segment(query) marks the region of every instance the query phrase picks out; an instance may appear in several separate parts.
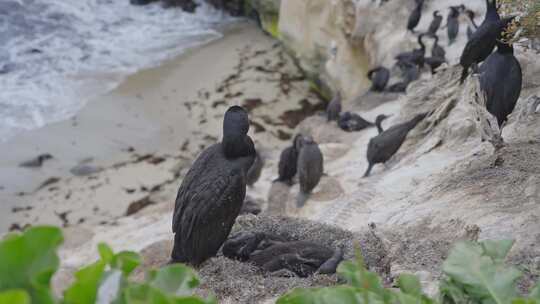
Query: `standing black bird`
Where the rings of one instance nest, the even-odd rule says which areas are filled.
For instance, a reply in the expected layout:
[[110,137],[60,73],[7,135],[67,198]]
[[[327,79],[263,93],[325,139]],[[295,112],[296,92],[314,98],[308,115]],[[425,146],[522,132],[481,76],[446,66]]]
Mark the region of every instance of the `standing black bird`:
[[223,137],[222,142],[211,146],[201,153],[184,178],[177,194],[173,216],[172,229],[175,234],[173,250],[171,256],[172,262],[178,262],[187,263],[196,266],[215,255],[227,237],[242,207],[246,192],[246,174],[254,161],[256,152],[251,138],[247,135],[249,128],[248,114],[242,107],[234,106],[229,108],[225,114],[223,125]]
[[404,81],[407,85],[412,82],[416,80],[420,77],[420,72],[419,67],[415,64],[411,62],[407,61],[403,61],[405,62],[399,62],[398,65],[402,73],[402,78],[403,76]]
[[309,136],[302,139],[302,146],[299,152],[298,159],[298,171],[300,190],[297,200],[297,208],[303,207],[313,189],[317,186],[323,174],[324,169],[323,166],[323,156],[317,143]]
[[467,34],[468,40],[470,40],[474,32],[478,29],[478,25],[476,23],[474,19],[475,18],[475,14],[474,11],[470,10],[466,10],[465,12],[471,23],[473,27],[472,29],[471,26],[468,26],[467,29]]
[[500,129],[514,109],[521,92],[522,86],[522,72],[520,64],[515,57],[512,45],[507,44],[503,42],[497,41],[497,51],[491,54],[479,68],[481,89],[486,94],[486,106],[488,111],[497,118]]
[[390,117],[392,115],[388,116],[384,114],[381,114],[377,116],[375,121],[375,125],[377,128],[379,134],[380,134],[384,131],[382,127],[382,122],[386,119]]
[[412,32],[414,32],[414,28],[418,25],[421,18],[422,13],[422,9],[424,1],[425,0],[418,0],[415,7],[411,13],[409,17],[407,25],[407,29],[411,31]]
[[460,81],[462,84],[468,75],[468,70],[473,64],[477,64],[485,60],[492,52],[496,44],[496,40],[500,38],[501,33],[507,21],[501,21],[500,17],[497,11],[496,0],[486,0],[487,9],[484,21],[482,23],[467,43],[460,58],[460,64],[463,68],[463,69]]
[[450,46],[455,40],[459,32],[459,21],[458,19],[460,14],[459,7],[454,6],[450,6],[450,11],[447,17],[447,30],[449,42]]
[[367,158],[369,165],[363,177],[368,177],[374,165],[378,163],[384,163],[390,159],[399,149],[405,140],[408,133],[421,121],[428,115],[424,113],[418,115],[411,120],[407,122],[396,125],[384,131],[370,140],[367,151]]
[[379,92],[383,92],[385,88],[388,83],[390,77],[390,73],[388,69],[384,67],[377,67],[375,68],[370,70],[367,74],[368,79],[372,81],[372,85],[370,89],[372,91]]
[[285,148],[282,152],[280,156],[280,160],[278,166],[278,177],[275,181],[285,182],[291,185],[293,179],[297,172],[297,162],[299,150],[300,149],[302,136],[298,135],[294,138],[292,146]]
[[438,44],[439,40],[439,37],[436,35],[431,36],[435,39],[434,43],[432,47],[431,53],[431,57],[435,57],[440,58],[444,60],[446,59],[446,52],[443,47]]
[[369,127],[373,126],[373,123],[370,122],[366,120],[359,115],[355,113],[347,112],[345,112],[340,115],[340,117],[338,121],[338,126],[343,130],[349,132],[353,132],[362,130]]
[[342,108],[341,99],[341,95],[339,91],[337,91],[333,98],[328,105],[326,109],[327,116],[327,120],[329,121],[333,121],[338,120],[340,112],[341,112]]
[[394,58],[398,61],[398,65],[403,62],[410,62],[422,67],[424,66],[425,50],[426,49],[425,45],[422,40],[425,35],[426,34],[422,34],[418,36],[417,41],[420,46],[421,47],[409,52],[404,52],[399,54]]
[[249,169],[246,175],[246,182],[248,186],[252,187],[258,180],[260,178],[265,161],[263,157],[257,149],[255,159],[252,165]]
[[427,34],[433,35],[437,35],[436,34],[439,29],[443,19],[444,18],[440,15],[438,10],[437,10],[433,12],[433,19],[428,29]]

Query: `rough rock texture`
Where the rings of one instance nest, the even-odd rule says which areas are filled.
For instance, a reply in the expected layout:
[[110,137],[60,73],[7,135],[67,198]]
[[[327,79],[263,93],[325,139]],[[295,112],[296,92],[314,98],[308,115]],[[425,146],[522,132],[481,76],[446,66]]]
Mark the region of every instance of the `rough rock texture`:
[[329,86],[332,91],[340,90],[345,101],[360,94],[368,85],[366,74],[368,67],[368,60],[365,54],[362,44],[351,39],[355,23],[355,3],[350,0],[309,0],[307,1],[282,1],[281,6],[279,24],[280,38],[289,49],[296,55],[302,68],[312,77],[321,79]]

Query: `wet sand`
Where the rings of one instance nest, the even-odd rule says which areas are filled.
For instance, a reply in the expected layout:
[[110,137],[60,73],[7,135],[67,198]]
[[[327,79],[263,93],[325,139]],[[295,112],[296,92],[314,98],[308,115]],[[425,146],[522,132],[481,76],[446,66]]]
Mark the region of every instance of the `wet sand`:
[[[264,149],[273,151],[287,144],[286,140],[294,131],[278,117],[285,111],[320,102],[309,90],[309,86],[278,44],[259,30],[255,25],[241,22],[226,29],[223,38],[192,50],[158,67],[139,72],[129,78],[115,90],[87,104],[81,112],[71,119],[26,132],[0,145],[0,232],[28,225],[53,224],[64,226],[110,224],[125,215],[130,204],[142,200],[147,203],[149,194],[162,196],[151,203],[172,202],[181,177],[181,171],[202,148],[219,140],[222,116],[228,105],[239,104],[249,107],[253,124],[250,132],[256,141],[264,142]],[[50,153],[54,157],[38,169],[19,168],[18,164],[42,153]],[[69,169],[82,165],[87,169],[99,171],[85,176],[74,176]],[[261,197],[266,189],[260,189]]]

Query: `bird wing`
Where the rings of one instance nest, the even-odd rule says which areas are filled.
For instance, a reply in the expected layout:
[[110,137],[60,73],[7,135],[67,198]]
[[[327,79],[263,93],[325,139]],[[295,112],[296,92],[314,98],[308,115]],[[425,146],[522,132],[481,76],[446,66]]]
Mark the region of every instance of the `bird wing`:
[[173,214],[172,230],[173,232],[177,231],[179,221],[191,201],[191,196],[190,189],[201,179],[203,175],[207,174],[208,168],[212,166],[212,157],[221,147],[218,143],[204,150],[195,161],[182,181],[182,183],[178,191],[175,201],[175,206]]
[[194,200],[198,204],[193,204],[191,208],[186,212],[180,224],[182,233],[186,236],[186,244],[196,256],[192,258],[204,260],[207,257],[216,253],[228,236],[242,205],[245,195],[245,179],[241,170],[234,170],[228,174],[226,172],[213,180],[209,180],[201,189],[201,191],[194,194]]

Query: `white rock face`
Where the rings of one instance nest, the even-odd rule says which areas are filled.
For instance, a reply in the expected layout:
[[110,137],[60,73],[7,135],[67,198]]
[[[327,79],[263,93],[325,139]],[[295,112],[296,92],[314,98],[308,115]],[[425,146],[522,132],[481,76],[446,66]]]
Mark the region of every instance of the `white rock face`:
[[[407,141],[388,163],[388,168],[378,164],[369,178],[361,178],[367,167],[366,150],[370,138],[376,135],[375,128],[353,134],[345,134],[319,117],[310,118],[302,123],[298,130],[313,136],[325,154],[327,178],[338,182],[332,189],[340,189],[340,195],[333,199],[308,201],[304,209],[295,211],[295,215],[333,224],[355,231],[367,230],[369,222],[386,231],[410,236],[413,241],[446,239],[447,235],[467,235],[468,227],[478,227],[477,236],[481,239],[515,239],[513,262],[533,263],[518,257],[540,255],[540,114],[538,108],[540,104],[540,65],[535,54],[517,47],[515,53],[522,65],[524,81],[521,97],[502,134],[506,146],[497,152],[489,142],[499,133],[486,122],[493,119],[483,106],[475,75],[460,87],[458,79],[462,67],[456,66],[466,41],[467,20],[460,16],[460,32],[457,41],[449,47],[445,28],[439,30],[440,44],[446,49],[448,62],[433,77],[427,72],[410,86],[406,95],[398,97],[387,94],[363,94],[366,68],[381,65],[391,68],[396,54],[416,48],[416,36],[406,32],[406,22],[414,1],[392,0],[381,7],[369,0],[351,1],[306,0],[282,2],[280,28],[284,42],[297,53],[303,65],[319,73],[346,96],[345,108],[373,121],[378,114],[393,114],[384,127],[407,120],[424,111],[431,114],[409,134]],[[450,5],[459,5],[464,1],[427,1],[417,32],[425,31],[432,19],[432,11],[439,10],[445,19]],[[417,262],[395,260],[394,266],[401,271],[426,271]],[[484,1],[467,1],[466,6],[476,12],[478,24],[482,22],[485,10]],[[344,13],[350,6],[356,7],[353,17]],[[426,270],[437,277],[440,266]],[[293,201],[298,190],[293,187],[288,199]],[[431,42],[427,42],[427,56],[431,49]],[[396,243],[390,246],[396,250],[402,247]],[[323,190],[326,185],[320,185],[314,192]],[[427,287],[432,292],[437,289],[432,285]],[[329,49],[337,50],[335,56]],[[355,21],[350,28],[349,20]]]

